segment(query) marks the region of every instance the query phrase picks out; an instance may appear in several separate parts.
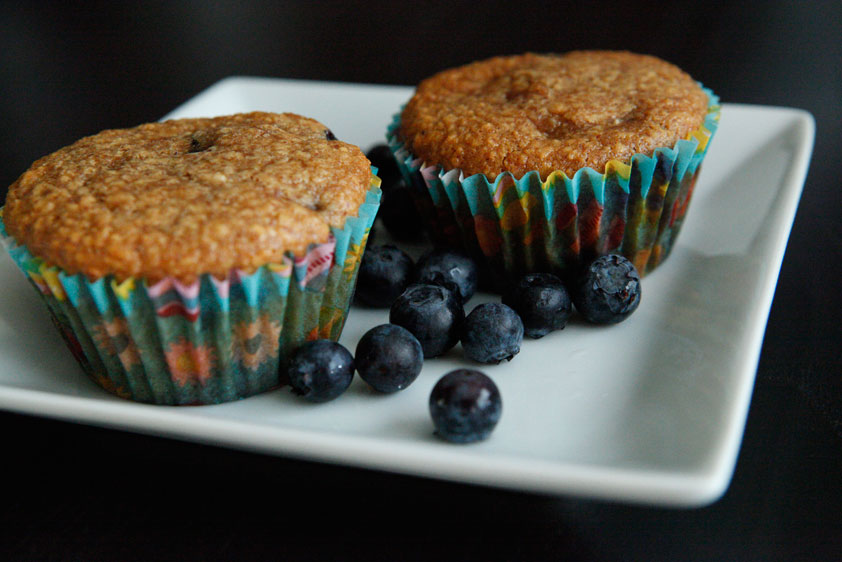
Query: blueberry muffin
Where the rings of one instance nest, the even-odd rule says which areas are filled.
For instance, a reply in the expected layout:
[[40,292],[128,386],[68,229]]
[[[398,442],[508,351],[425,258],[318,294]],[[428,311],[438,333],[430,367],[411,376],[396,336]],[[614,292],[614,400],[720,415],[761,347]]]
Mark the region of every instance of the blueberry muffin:
[[718,120],[718,99],[676,66],[654,57],[625,52],[581,51],[558,55],[528,54],[494,58],[441,72],[423,81],[389,129],[390,144],[407,178],[415,184],[418,204],[438,241],[466,248],[500,276],[508,278],[530,271],[570,272],[586,260],[608,253],[623,253],[645,274],[667,256],[683,220],[700,164]]
[[280,385],[283,357],[303,340],[321,337],[337,339],[342,329],[366,237],[379,203],[379,182],[359,148],[339,141],[322,123],[298,115],[257,112],[212,118],[175,120],[101,132],[40,159],[10,187],[2,217],[5,238],[11,255],[44,297],[54,319],[85,371],[105,388],[126,398],[161,404],[206,404],[242,398]]

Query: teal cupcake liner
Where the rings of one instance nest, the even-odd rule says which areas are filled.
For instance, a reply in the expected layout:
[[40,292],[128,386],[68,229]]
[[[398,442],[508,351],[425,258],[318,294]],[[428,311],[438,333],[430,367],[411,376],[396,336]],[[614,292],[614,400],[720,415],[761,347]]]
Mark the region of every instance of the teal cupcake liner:
[[187,286],[170,277],[151,285],[144,280],[131,278],[119,284],[111,275],[91,282],[82,274],[71,275],[41,260],[7,234],[0,209],[0,237],[17,266],[22,270],[43,299],[58,330],[84,370],[98,385],[123,398],[161,405],[212,404],[240,399],[278,387],[285,382],[284,358],[304,341],[323,338],[337,340],[341,334],[354,290],[359,265],[380,201],[379,179],[373,176],[371,187],[356,217],[348,217],[343,228],[332,228],[329,242],[310,246],[304,256],[285,255],[281,263],[267,264],[249,274],[235,269],[223,280],[207,274]]
[[458,169],[447,170],[435,163],[428,163],[413,155],[398,137],[400,113],[395,116],[387,131],[387,140],[432,238],[437,244],[460,248],[474,256],[500,289],[507,281],[529,272],[553,272],[565,277],[575,272],[580,265],[600,255],[618,253],[630,259],[643,275],[653,270],[669,255],[683,223],[701,165],[718,124],[720,114],[719,99],[710,89],[703,88],[709,98],[708,109],[703,125],[673,146],[656,149],[652,155],[636,154],[627,162],[609,161],[603,173],[587,167],[578,170],[572,178],[557,170],[543,180],[536,170],[517,178],[505,171],[492,180],[480,173],[467,177]]

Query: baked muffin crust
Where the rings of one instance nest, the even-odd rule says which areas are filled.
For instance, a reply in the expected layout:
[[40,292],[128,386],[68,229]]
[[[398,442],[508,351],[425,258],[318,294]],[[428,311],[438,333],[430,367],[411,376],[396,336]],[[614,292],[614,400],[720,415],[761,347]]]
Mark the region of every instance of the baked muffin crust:
[[35,162],[9,189],[3,217],[8,233],[35,255],[71,274],[81,272],[93,279],[113,273],[118,280],[137,276],[154,282],[170,275],[189,283],[205,272],[224,278],[233,267],[251,272],[263,264],[281,261],[284,253],[302,254],[310,244],[327,241],[331,226],[342,227],[346,216],[355,216],[367,193],[371,178],[370,163],[358,147],[336,140],[332,133],[318,121],[297,115],[255,112],[214,118],[183,119],[142,125],[132,129],[108,130],[83,139]]
[[609,160],[627,161],[636,153],[651,154],[657,147],[670,147],[703,124],[709,99],[699,85],[680,69],[655,57],[624,52],[596,51],[578,51],[560,55],[528,54],[494,58],[443,71],[423,81],[403,111],[398,135],[412,153],[430,165],[438,164],[447,169],[459,168],[467,175],[482,173],[492,179],[505,170],[519,178],[529,171],[538,170],[543,179],[557,169],[570,176],[584,166],[602,172]]

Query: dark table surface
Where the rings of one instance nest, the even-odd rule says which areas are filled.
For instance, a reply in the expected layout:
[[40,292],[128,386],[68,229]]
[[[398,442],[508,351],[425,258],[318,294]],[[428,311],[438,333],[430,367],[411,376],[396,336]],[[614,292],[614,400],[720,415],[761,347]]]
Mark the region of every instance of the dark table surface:
[[837,172],[842,126],[842,3],[654,2],[560,3],[414,3],[394,2],[193,2],[0,4],[0,185],[8,186],[33,160],[90,133],[156,119],[216,81],[231,74],[410,85],[440,69],[498,54],[596,48],[625,49],[654,54],[678,64],[729,102],[798,107],[810,111],[818,122],[815,152],[787,250],[768,323],[744,438],[732,483],[720,501],[698,509],[667,509],[506,491],[258,455],[3,412],[0,421],[4,455],[0,464],[0,560],[276,559],[281,560],[842,560],[842,363],[839,286],[842,279],[842,185]]

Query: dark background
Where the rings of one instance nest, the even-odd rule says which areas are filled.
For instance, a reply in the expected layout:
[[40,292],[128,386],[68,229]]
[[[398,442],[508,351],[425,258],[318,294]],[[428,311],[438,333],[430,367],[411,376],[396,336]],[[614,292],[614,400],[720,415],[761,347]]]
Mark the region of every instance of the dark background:
[[729,102],[798,107],[810,111],[817,120],[816,146],[770,316],[745,436],[732,485],[722,499],[708,507],[689,510],[650,508],[502,491],[249,454],[1,412],[0,560],[278,559],[283,560],[838,560],[842,554],[842,334],[839,323],[842,274],[842,201],[838,168],[842,113],[842,2],[612,2],[410,3],[394,2],[180,2],[0,3],[0,184],[2,191],[37,158],[100,129],[130,126],[156,119],[223,77],[243,75],[409,85],[441,69],[498,54],[596,48],[623,49],[654,54],[677,64]]

